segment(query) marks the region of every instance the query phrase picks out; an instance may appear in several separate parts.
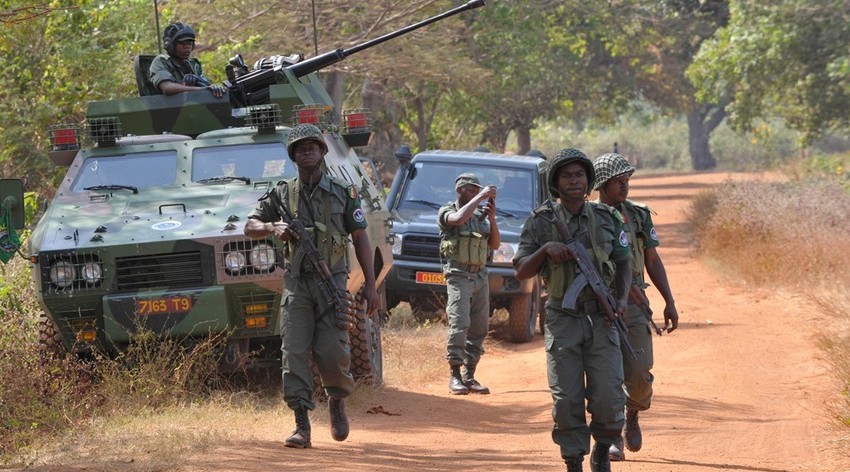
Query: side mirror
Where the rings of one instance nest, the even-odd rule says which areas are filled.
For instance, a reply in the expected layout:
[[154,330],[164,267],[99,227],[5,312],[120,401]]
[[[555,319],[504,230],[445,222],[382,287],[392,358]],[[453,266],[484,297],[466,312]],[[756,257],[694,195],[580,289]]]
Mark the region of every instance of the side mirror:
[[0,179],[0,212],[4,217],[0,222],[0,226],[3,226],[7,212],[10,214],[9,218],[12,227],[16,229],[23,229],[25,225],[25,218],[23,182],[19,179]]

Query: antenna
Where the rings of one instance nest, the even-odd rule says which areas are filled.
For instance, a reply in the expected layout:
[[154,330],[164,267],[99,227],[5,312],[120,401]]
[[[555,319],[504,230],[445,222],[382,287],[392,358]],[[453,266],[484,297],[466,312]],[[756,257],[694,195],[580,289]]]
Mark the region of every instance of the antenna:
[[311,0],[312,8],[313,30],[314,36],[314,40],[315,54],[317,57],[319,53],[318,48],[318,39],[317,22],[316,5],[315,0]]
[[162,46],[162,42],[160,30],[160,24],[158,10],[158,1],[154,0],[155,14],[157,34],[156,33],[157,39],[159,55],[163,52]]

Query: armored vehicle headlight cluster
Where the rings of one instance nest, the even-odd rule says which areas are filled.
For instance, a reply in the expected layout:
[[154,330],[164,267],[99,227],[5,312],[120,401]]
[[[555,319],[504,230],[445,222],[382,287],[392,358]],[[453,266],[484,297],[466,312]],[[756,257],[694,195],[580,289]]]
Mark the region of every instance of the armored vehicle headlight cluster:
[[60,259],[53,263],[50,268],[49,273],[50,279],[52,283],[61,288],[66,288],[72,285],[77,276],[76,269],[72,263],[66,260]]
[[102,279],[102,267],[99,262],[89,261],[84,264],[82,268],[82,277],[88,285],[93,285],[99,283]]
[[266,242],[260,242],[253,247],[250,253],[250,263],[257,269],[263,271],[267,271],[271,269],[276,262],[276,252],[273,246]]
[[233,273],[239,272],[245,268],[246,264],[246,258],[244,254],[240,251],[236,250],[231,250],[226,253],[224,258],[225,266],[227,270]]

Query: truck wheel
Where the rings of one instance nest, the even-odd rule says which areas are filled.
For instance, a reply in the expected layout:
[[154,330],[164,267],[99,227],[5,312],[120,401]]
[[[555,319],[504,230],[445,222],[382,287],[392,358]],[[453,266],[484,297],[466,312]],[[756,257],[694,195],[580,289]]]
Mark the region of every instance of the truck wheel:
[[382,385],[382,351],[380,321],[380,313],[376,313],[373,317],[368,316],[365,309],[358,309],[356,327],[350,332],[351,354],[351,371],[354,379],[375,386]]
[[44,365],[54,360],[64,358],[67,352],[61,340],[58,330],[52,320],[48,318],[45,314],[41,314],[39,318],[38,329],[39,331],[38,344],[39,364]]
[[516,296],[511,301],[509,312],[509,328],[511,341],[515,343],[524,343],[532,340],[536,327],[537,316],[540,304],[540,291],[539,282],[535,281],[533,287],[532,293],[530,294]]

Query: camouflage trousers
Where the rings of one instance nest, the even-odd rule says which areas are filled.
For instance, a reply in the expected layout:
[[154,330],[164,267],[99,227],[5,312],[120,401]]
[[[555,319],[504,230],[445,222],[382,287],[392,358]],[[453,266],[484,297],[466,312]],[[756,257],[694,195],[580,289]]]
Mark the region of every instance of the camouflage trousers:
[[[548,379],[553,402],[553,412],[554,426],[552,434],[553,441],[558,444],[563,458],[586,455],[590,450],[590,437],[601,443],[611,444],[620,436],[624,423],[624,403],[622,355],[620,351],[618,334],[615,328],[607,324],[602,314],[597,311],[585,311],[581,305],[578,312],[569,312],[548,306],[546,312],[545,339]],[[587,402],[586,410],[592,415],[589,426],[585,414],[585,398]]]
[[635,350],[643,353],[635,360],[623,355],[624,387],[626,395],[626,407],[632,410],[643,411],[649,409],[653,392],[652,387],[654,377],[651,372],[653,365],[653,354],[652,331],[646,318],[637,306],[630,303],[628,310],[628,337]]
[[[293,410],[304,407],[312,411],[316,406],[312,398],[313,380],[310,364],[311,355],[320,373],[324,389],[328,396],[339,397],[347,397],[354,390],[354,381],[350,371],[351,358],[348,332],[338,329],[335,325],[335,318],[330,304],[321,292],[316,282],[311,275],[305,274],[300,278],[292,277],[287,272],[281,308],[282,374],[284,401]],[[340,273],[338,282],[346,283],[346,275]]]
[[484,343],[489,327],[489,281],[487,271],[483,270],[476,273],[453,272],[446,276],[448,297],[446,310],[448,325],[447,354],[446,358],[451,366],[465,365],[474,369],[484,352]]

